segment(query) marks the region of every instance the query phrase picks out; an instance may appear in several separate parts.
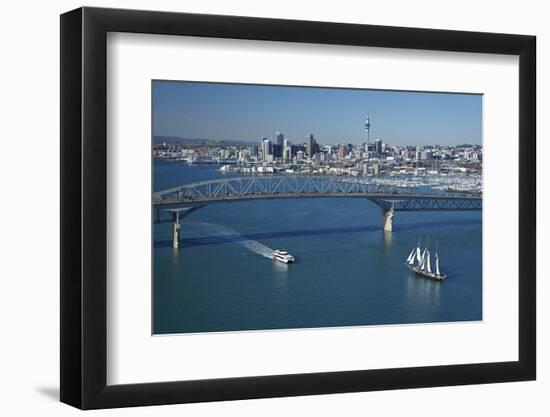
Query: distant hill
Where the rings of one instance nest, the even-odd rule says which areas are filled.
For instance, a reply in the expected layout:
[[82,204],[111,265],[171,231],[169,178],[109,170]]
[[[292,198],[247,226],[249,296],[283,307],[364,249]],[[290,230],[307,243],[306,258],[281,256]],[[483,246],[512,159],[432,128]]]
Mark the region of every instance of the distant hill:
[[205,138],[184,138],[173,136],[154,136],[154,143],[161,143],[165,142],[169,143],[192,144],[198,144],[196,145],[204,144],[208,144],[213,145],[217,144],[240,145],[249,145],[253,142],[242,140],[221,140]]

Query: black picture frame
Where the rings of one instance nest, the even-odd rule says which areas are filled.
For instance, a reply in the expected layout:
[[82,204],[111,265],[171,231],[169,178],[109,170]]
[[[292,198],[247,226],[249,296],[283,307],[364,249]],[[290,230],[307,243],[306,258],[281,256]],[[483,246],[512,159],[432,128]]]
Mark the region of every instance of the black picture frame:
[[[320,394],[532,380],[536,378],[536,149],[535,143],[536,73],[536,38],[532,36],[289,20],[95,8],[84,7],[61,15],[61,312],[61,401],[82,409],[90,409]],[[107,304],[106,266],[107,222],[107,172],[106,49],[108,32],[120,32],[328,44],[517,55],[519,59],[519,318],[519,361],[505,362],[264,376],[107,386]]]

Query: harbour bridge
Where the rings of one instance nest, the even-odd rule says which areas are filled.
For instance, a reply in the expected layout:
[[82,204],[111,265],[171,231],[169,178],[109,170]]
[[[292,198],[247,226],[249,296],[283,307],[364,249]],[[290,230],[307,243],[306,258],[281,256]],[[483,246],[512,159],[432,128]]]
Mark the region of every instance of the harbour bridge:
[[[382,209],[383,229],[391,233],[394,213],[398,211],[440,210],[482,210],[482,197],[478,194],[456,194],[411,192],[405,191],[401,188],[375,182],[345,177],[309,176],[259,176],[227,178],[191,183],[153,193],[155,223],[173,222],[173,245],[176,249],[179,245],[180,225],[181,219],[198,209],[210,204],[235,202],[239,201],[290,198],[321,198],[325,197],[360,198],[368,199]],[[169,218],[165,219],[162,213],[169,213]]]

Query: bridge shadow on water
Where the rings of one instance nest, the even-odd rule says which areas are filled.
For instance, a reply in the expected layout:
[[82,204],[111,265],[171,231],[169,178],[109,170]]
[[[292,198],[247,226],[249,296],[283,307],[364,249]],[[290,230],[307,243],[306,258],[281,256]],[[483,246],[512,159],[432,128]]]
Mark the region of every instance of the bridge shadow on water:
[[[260,241],[265,239],[280,238],[289,238],[307,236],[318,236],[349,233],[374,232],[381,232],[381,226],[354,226],[353,227],[331,228],[307,230],[278,231],[262,232],[252,234],[216,235],[192,238],[183,238],[180,242],[183,246],[188,247],[212,245],[248,241]],[[418,229],[457,226],[477,225],[482,223],[481,220],[459,220],[455,221],[444,221],[422,222],[407,224],[394,224],[393,232],[398,232],[402,230],[414,230]],[[154,248],[172,247],[172,240],[154,241]],[[185,223],[181,224],[184,228]]]

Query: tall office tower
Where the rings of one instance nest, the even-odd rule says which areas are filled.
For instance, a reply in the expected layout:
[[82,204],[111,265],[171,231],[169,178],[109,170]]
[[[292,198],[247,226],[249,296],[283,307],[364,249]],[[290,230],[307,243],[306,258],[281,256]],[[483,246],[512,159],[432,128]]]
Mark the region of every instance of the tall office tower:
[[270,139],[264,137],[261,141],[262,158],[264,161],[267,160],[269,155],[272,155],[272,144]]
[[312,158],[315,152],[315,141],[314,136],[313,134],[309,134],[306,140],[306,152],[309,158]]
[[418,146],[416,147],[415,158],[417,161],[421,159],[421,150],[420,146]]
[[374,143],[374,151],[377,157],[380,157],[382,154],[382,140],[378,139],[376,139]]
[[317,143],[314,139],[313,148],[313,153],[314,155],[321,152],[319,143]]
[[251,157],[257,157],[258,155],[258,146],[254,144],[250,146],[249,147],[249,153]]
[[273,144],[272,145],[272,153],[274,158],[282,158],[283,156],[283,145],[280,145],[275,143]]
[[339,145],[338,150],[338,155],[339,159],[344,159],[347,154],[347,149],[345,145]]
[[284,139],[283,144],[283,159],[286,160],[290,160],[292,157],[292,146],[291,142],[287,139]]
[[365,144],[365,150],[367,154],[367,159],[365,164],[364,162],[364,170],[363,174],[368,176],[369,164],[369,156],[370,158],[369,151],[369,139],[370,123],[369,116],[368,114],[366,115],[365,126],[366,141]]
[[276,138],[275,142],[276,144],[281,146],[281,148],[284,144],[284,134],[280,132],[276,132]]

